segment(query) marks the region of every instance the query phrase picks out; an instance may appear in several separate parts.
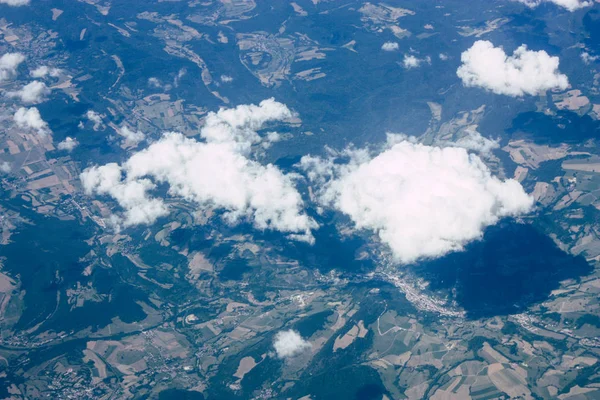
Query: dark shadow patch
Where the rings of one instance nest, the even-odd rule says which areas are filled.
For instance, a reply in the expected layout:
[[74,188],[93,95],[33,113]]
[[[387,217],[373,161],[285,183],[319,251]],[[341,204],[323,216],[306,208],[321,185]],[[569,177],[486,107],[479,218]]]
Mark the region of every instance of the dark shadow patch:
[[600,12],[597,10],[590,10],[584,17],[582,21],[586,31],[588,35],[585,43],[588,48],[593,49],[596,54],[600,51]]
[[383,385],[379,376],[374,369],[364,366],[358,366],[350,365],[343,368],[328,368],[322,374],[306,375],[303,378],[290,392],[286,392],[287,395],[297,398],[310,393],[312,399],[351,399],[360,400],[381,399],[384,394],[390,396]]
[[[179,228],[170,233],[169,239],[172,243],[180,247],[187,247],[190,252],[196,251],[200,251],[215,268],[218,272],[219,278],[224,281],[238,281],[243,279],[245,273],[252,271],[253,267],[251,262],[254,257],[252,253],[246,253],[239,254],[235,247],[235,243],[227,242],[215,244],[213,239],[207,238],[204,231],[200,229],[187,229]],[[224,236],[233,236],[232,229],[227,229],[224,226],[226,232]]]
[[294,165],[299,163],[301,161],[302,157],[303,156],[297,155],[293,155],[289,156],[281,157],[274,162],[274,165],[280,169],[286,172],[290,171]]
[[358,389],[355,396],[355,400],[370,400],[381,399],[386,392],[383,386],[376,384],[367,384]]
[[72,40],[68,39],[64,42],[66,50],[70,52],[73,52],[85,49],[89,45],[88,41],[80,40]]
[[562,164],[564,161],[564,159],[557,160],[553,160],[542,162],[539,166],[533,173],[537,179],[535,181],[527,182],[525,188],[528,192],[532,192],[536,182],[551,182],[554,178],[562,176],[565,172],[562,168]]
[[168,389],[159,393],[158,400],[204,400],[205,398],[202,393],[194,391],[190,391],[179,389]]
[[[523,43],[527,43],[530,49],[540,50],[544,50],[551,54],[560,54],[561,48],[553,43],[549,34],[547,24],[543,19],[538,18],[539,12],[531,9],[519,7],[518,12],[511,13],[506,16],[510,19],[506,26],[512,32],[511,36],[512,44],[515,48],[519,46]],[[540,8],[546,6],[542,4]],[[510,49],[511,54],[514,49]],[[551,5],[550,8],[555,5]]]
[[242,280],[244,274],[251,271],[252,269],[247,260],[238,257],[225,261],[223,267],[219,273],[219,278],[225,281],[232,280],[237,281]]
[[588,139],[597,137],[600,132],[600,122],[594,120],[588,115],[580,116],[574,112],[564,111],[558,111],[555,116],[549,116],[541,113],[533,112],[520,113],[512,122],[512,127],[506,131],[512,136],[528,138],[538,143],[548,144],[571,143],[581,143]]
[[[361,257],[361,253],[368,250],[368,242],[359,235],[341,235],[336,226],[336,221],[331,215],[319,216],[309,209],[308,214],[316,219],[321,228],[312,231],[316,242],[313,244],[291,239],[284,233],[268,229],[263,231],[256,230],[248,223],[241,223],[235,226],[229,227],[223,224],[218,225],[219,232],[225,237],[240,234],[251,234],[256,242],[262,241],[273,244],[281,256],[285,259],[298,261],[300,265],[310,268],[315,268],[324,273],[334,270],[350,273],[363,273],[371,271],[375,268],[375,264],[370,257]],[[180,247],[186,247],[191,251],[201,251],[209,261],[215,265],[216,270],[227,269],[219,273],[220,278],[228,280],[238,280],[242,278],[242,274],[250,271],[255,266],[255,261],[251,255],[237,254],[233,243],[226,242],[215,245],[214,240],[207,235],[206,230],[200,229],[180,229],[173,230],[169,237],[170,242]],[[218,213],[212,218],[215,223],[220,222]]]
[[320,228],[312,232],[315,239],[314,245],[298,241],[287,241],[281,244],[281,237],[276,237],[277,233],[265,232],[265,239],[280,243],[285,250],[284,256],[289,259],[298,260],[300,264],[309,268],[315,268],[325,273],[335,269],[342,272],[355,273],[364,273],[374,270],[375,264],[371,258],[361,258],[360,253],[366,249],[367,243],[364,239],[357,235],[345,236],[339,232],[334,221],[329,218],[316,218]]
[[453,293],[458,304],[465,309],[470,318],[481,318],[522,312],[533,304],[546,299],[550,292],[559,287],[559,281],[571,278],[577,278],[591,272],[592,268],[583,257],[574,257],[560,250],[551,239],[530,225],[506,222],[487,229],[482,240],[469,244],[463,252],[454,253],[439,259],[421,263],[413,268],[416,273],[430,282],[430,290]]
[[90,235],[90,226],[81,226],[77,221],[62,221],[47,217],[38,217],[33,220],[35,225],[23,225],[19,231],[11,238],[11,242],[2,249],[2,255],[5,259],[3,269],[12,276],[18,276],[21,284],[21,289],[25,294],[23,298],[25,309],[15,329],[26,329],[44,321],[51,320],[58,324],[64,321],[61,317],[61,313],[69,309],[65,307],[58,309],[61,304],[57,303],[57,292],[62,292],[81,279],[81,274],[86,266],[79,260],[86,255],[90,248],[85,241]]
[[292,329],[296,330],[301,336],[306,338],[312,336],[316,332],[320,330],[324,329],[326,323],[331,315],[333,315],[333,310],[325,310],[306,317],[300,320],[293,325]]

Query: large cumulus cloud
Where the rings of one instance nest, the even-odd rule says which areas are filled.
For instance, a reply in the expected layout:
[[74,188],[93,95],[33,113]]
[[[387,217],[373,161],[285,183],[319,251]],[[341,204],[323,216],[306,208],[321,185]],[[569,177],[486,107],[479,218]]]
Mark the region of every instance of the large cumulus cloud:
[[293,330],[279,331],[275,336],[273,344],[278,358],[286,358],[295,356],[312,347],[310,343],[301,337],[299,333]]
[[13,6],[15,7],[28,5],[30,4],[30,0],[0,0],[0,4],[5,4],[9,6]]
[[514,51],[513,56],[508,56],[501,47],[496,47],[489,41],[480,40],[475,42],[472,47],[461,54],[462,65],[457,69],[457,74],[465,86],[472,87],[480,87],[491,91],[497,94],[512,96],[537,95],[551,89],[566,89],[569,84],[567,76],[559,72],[559,58],[548,55],[545,51],[534,51],[528,50],[526,45],[522,45]]
[[156,199],[150,198],[148,192],[157,186],[149,179],[123,179],[124,169],[116,163],[110,163],[102,166],[89,168],[82,172],[81,177],[82,185],[86,193],[91,194],[108,195],[114,198],[125,210],[125,214],[122,223],[126,226],[153,223],[158,218],[167,215],[169,211],[162,199]]
[[543,3],[553,3],[558,6],[562,7],[572,12],[582,8],[589,7],[593,5],[593,1],[589,0],[516,0],[526,5],[531,8],[536,7]]
[[[477,155],[469,154],[465,148],[449,147],[444,148],[427,146],[397,137],[390,141],[385,150],[376,155],[365,149],[349,149],[325,159],[305,156],[300,164],[316,187],[319,201],[326,206],[331,206],[349,216],[357,228],[371,230],[377,233],[382,242],[388,245],[399,263],[410,263],[420,259],[438,257],[452,251],[461,250],[465,244],[481,237],[484,227],[495,224],[501,217],[517,215],[529,211],[533,202],[516,180],[502,181],[495,177]],[[349,158],[349,162],[344,164],[337,161],[337,157]]]
[[290,118],[293,113],[284,105],[269,98],[258,105],[243,105],[209,114],[201,131],[203,142],[188,138],[181,134],[173,132],[167,133],[158,141],[131,156],[123,165],[111,164],[105,166],[88,168],[81,175],[82,184],[88,194],[106,194],[114,197],[125,210],[124,225],[152,223],[158,218],[167,214],[169,210],[162,199],[150,198],[149,193],[157,183],[166,183],[169,187],[169,195],[195,203],[201,209],[223,209],[226,221],[233,224],[243,220],[250,221],[257,229],[270,229],[289,234],[292,238],[313,241],[311,229],[316,228],[316,223],[303,212],[303,200],[295,187],[293,179],[271,164],[263,165],[252,157],[252,145],[264,144],[276,135],[261,136],[257,132],[266,122]]
[[17,69],[21,63],[25,61],[25,56],[20,53],[7,53],[0,56],[0,82],[6,80],[11,79],[15,77],[17,73]]
[[47,87],[45,83],[38,81],[33,81],[28,84],[24,86],[18,91],[12,91],[7,93],[7,96],[11,97],[18,98],[24,103],[29,104],[37,104],[43,102],[48,95],[50,94],[51,90]]
[[19,128],[36,131],[41,137],[43,137],[50,133],[51,133],[47,123],[43,120],[39,111],[36,107],[27,108],[21,107],[14,114],[13,118],[16,124]]

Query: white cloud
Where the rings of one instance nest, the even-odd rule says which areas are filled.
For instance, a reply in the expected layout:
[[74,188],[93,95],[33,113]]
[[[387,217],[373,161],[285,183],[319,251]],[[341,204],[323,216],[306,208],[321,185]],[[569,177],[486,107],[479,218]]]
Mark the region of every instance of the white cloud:
[[7,174],[8,173],[12,170],[11,165],[7,162],[4,162],[0,163],[0,172]]
[[163,86],[161,82],[158,78],[154,77],[150,77],[148,80],[148,85],[155,88],[162,88]]
[[34,107],[28,108],[22,107],[18,109],[13,118],[18,127],[27,129],[31,129],[37,131],[40,136],[44,136],[50,132],[49,128],[47,123],[42,119],[38,109]]
[[91,122],[93,123],[93,129],[94,131],[98,131],[105,128],[104,127],[102,116],[98,113],[92,110],[88,110],[86,114],[86,118]]
[[463,136],[459,138],[454,142],[444,143],[449,146],[459,147],[484,154],[489,154],[493,150],[499,147],[499,143],[498,140],[494,140],[483,137],[477,130],[471,129],[467,129],[463,132]]
[[252,145],[260,143],[263,140],[256,131],[262,127],[266,122],[276,120],[284,120],[292,117],[292,113],[284,104],[277,102],[272,99],[268,99],[261,102],[259,106],[253,105],[240,105],[234,108],[228,109],[221,109],[216,113],[212,112],[207,116],[204,126],[201,131],[201,135],[207,142],[217,144],[228,144],[233,146],[241,153],[248,153]]
[[263,144],[263,147],[267,148],[273,143],[274,143],[278,142],[282,140],[282,134],[281,136],[278,132],[272,131],[268,132],[267,132],[264,138],[265,140]]
[[298,332],[291,330],[277,332],[275,336],[273,345],[278,357],[281,358],[293,357],[312,347],[310,343],[302,338]]
[[559,58],[550,56],[544,51],[534,51],[528,50],[526,45],[522,45],[514,51],[513,56],[508,56],[501,47],[495,47],[490,41],[475,41],[471,48],[461,54],[462,65],[457,69],[457,74],[465,86],[472,87],[480,87],[496,93],[511,96],[536,95],[551,89],[566,89],[569,85],[567,76],[558,72]]
[[443,61],[447,61],[449,58],[449,56],[448,55],[444,53],[440,53],[439,55],[439,59]]
[[427,146],[416,143],[415,139],[403,140],[393,135],[384,151],[376,155],[365,149],[349,149],[339,154],[350,159],[348,164],[335,163],[335,155],[327,159],[304,156],[300,164],[316,187],[317,196],[322,205],[331,206],[349,216],[357,228],[371,230],[377,233],[381,241],[389,246],[398,262],[410,263],[420,259],[439,257],[449,252],[461,250],[466,244],[481,237],[484,228],[497,222],[500,218],[525,213],[532,207],[533,202],[517,181],[511,179],[504,182],[493,176],[481,159],[462,148],[450,147],[444,148]]
[[66,137],[63,141],[58,143],[57,148],[60,150],[64,150],[70,152],[79,144],[76,139],[74,139],[70,137]]
[[549,2],[566,9],[572,12],[582,8],[589,7],[593,5],[593,1],[587,0],[515,0],[522,3],[531,8],[539,6],[540,4]]
[[406,54],[404,55],[403,64],[404,68],[409,69],[416,68],[418,67],[424,62],[430,63],[431,61],[430,57],[427,57],[423,59],[417,58],[417,57],[413,55]]
[[306,215],[301,214],[302,200],[291,179],[273,165],[264,166],[247,158],[239,152],[237,144],[227,143],[201,143],[177,133],[169,133],[148,148],[132,156],[126,164],[129,178],[134,179],[144,176],[153,176],[157,181],[169,183],[171,194],[199,204],[203,208],[214,206],[227,210],[224,218],[231,223],[235,223],[242,219],[250,218],[258,229],[272,229],[284,232],[310,235],[311,221]]
[[[148,80],[148,85],[153,88],[157,89],[161,89],[167,91],[171,90],[173,85],[169,84],[163,84],[163,82],[159,79],[155,77],[150,77]],[[175,84],[177,84],[179,79],[177,76],[175,79]]]
[[381,49],[388,52],[395,51],[399,49],[399,44],[396,42],[386,42],[382,45]]
[[155,222],[157,218],[167,215],[169,211],[167,207],[161,199],[150,199],[147,192],[157,187],[149,179],[123,180],[123,170],[117,163],[111,163],[100,167],[95,166],[87,169],[81,173],[80,177],[85,193],[89,195],[95,194],[104,195],[109,195],[114,198],[125,211],[125,217],[122,223],[126,226],[130,226],[140,224],[149,224]]
[[136,146],[145,139],[145,134],[140,131],[134,131],[130,129],[125,125],[116,130],[117,134],[124,138],[123,143],[126,146]]
[[233,80],[234,79],[230,76],[226,75],[222,75],[221,74],[220,79],[223,83],[231,83]]
[[[271,229],[290,234],[291,238],[312,241],[311,229],[316,228],[316,223],[302,212],[303,201],[294,184],[292,177],[284,174],[275,166],[261,164],[251,158],[251,147],[265,142],[256,131],[269,121],[286,119],[293,115],[285,105],[270,99],[262,102],[258,105],[241,105],[233,109],[222,109],[208,114],[201,135],[205,142],[200,142],[175,132],[166,133],[161,139],[133,155],[119,170],[118,179],[111,175],[111,183],[118,187],[130,185],[134,182],[147,181],[143,186],[148,190],[152,189],[150,179],[157,183],[168,183],[169,194],[195,203],[203,210],[215,208],[225,210],[224,217],[226,221],[233,224],[246,219],[259,229]],[[131,210],[120,194],[124,189],[114,192],[110,189],[95,190],[95,184],[88,184],[89,193],[108,194],[116,198],[128,214]],[[99,185],[100,178],[90,179],[85,170],[82,179]],[[105,173],[95,166],[92,170],[94,178]],[[149,217],[142,223],[152,223],[155,219]],[[149,199],[145,191],[138,198]],[[121,172],[126,176],[121,180]],[[130,222],[135,219],[127,217]]]
[[56,77],[60,76],[61,70],[57,68],[51,68],[47,66],[41,66],[30,72],[30,75],[34,78],[43,78],[47,76]]
[[597,61],[600,57],[598,56],[593,56],[587,52],[582,52],[580,56],[582,60],[585,64],[589,64],[594,62]]
[[25,60],[25,56],[20,53],[6,53],[0,57],[0,81],[11,79],[16,76],[18,66]]
[[187,74],[187,70],[185,68],[181,68],[183,69],[180,69],[176,77],[175,76],[174,81],[173,83],[175,87],[178,87],[179,85],[180,80]]
[[7,96],[19,98],[23,103],[30,104],[35,104],[43,102],[45,100],[46,96],[50,94],[50,90],[45,83],[38,81],[33,81],[21,88],[19,91],[8,92]]
[[5,4],[9,6],[24,6],[29,4],[30,2],[30,0],[0,0],[0,4]]

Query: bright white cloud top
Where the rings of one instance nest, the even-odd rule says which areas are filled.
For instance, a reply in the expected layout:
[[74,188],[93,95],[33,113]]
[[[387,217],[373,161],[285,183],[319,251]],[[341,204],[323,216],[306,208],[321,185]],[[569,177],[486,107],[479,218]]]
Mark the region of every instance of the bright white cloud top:
[[36,107],[28,108],[20,107],[16,112],[13,117],[15,122],[18,127],[24,129],[33,130],[37,132],[42,137],[51,132],[47,123],[43,120],[39,111]]
[[61,73],[61,70],[57,68],[51,68],[47,66],[41,66],[30,72],[30,75],[34,78],[44,78],[48,76],[53,77],[59,77]]
[[[141,141],[145,140],[145,134],[139,130],[135,131],[131,129],[126,126],[122,126],[116,131],[119,136],[123,137],[123,144],[126,146],[137,146]],[[96,130],[97,122],[94,125],[94,130]]]
[[70,137],[66,137],[65,139],[57,144],[57,148],[60,150],[64,150],[70,152],[75,148],[78,144],[77,140]]
[[419,67],[423,60],[419,59],[413,55],[411,55],[405,54],[403,60],[403,65],[406,69],[410,69]]
[[82,172],[80,176],[84,190],[88,194],[108,195],[114,198],[125,211],[125,220],[121,222],[119,217],[115,217],[117,223],[123,223],[123,225],[128,226],[153,223],[156,219],[169,213],[168,208],[161,199],[154,199],[150,198],[148,192],[157,186],[149,179],[123,179],[123,168],[114,162],[103,166],[89,168]]
[[381,48],[382,50],[390,52],[395,51],[399,49],[399,44],[396,42],[385,42],[382,46]]
[[589,0],[516,0],[526,5],[531,8],[537,7],[543,3],[553,3],[558,6],[562,7],[572,12],[582,8],[589,7],[593,5],[593,1]]
[[409,263],[422,259],[439,257],[453,251],[459,251],[468,243],[481,237],[485,227],[495,224],[501,217],[518,215],[531,209],[533,202],[517,181],[510,179],[504,182],[493,176],[481,159],[463,148],[453,147],[430,147],[397,137],[393,137],[384,151],[374,156],[367,150],[349,149],[337,155],[351,158],[348,164],[334,163],[336,155],[326,159],[304,156],[300,164],[317,187],[317,195],[323,206],[331,206],[349,216],[357,228],[371,230],[377,233],[381,241],[389,246],[398,262]]
[[551,89],[566,89],[569,84],[567,76],[559,72],[559,58],[548,55],[545,51],[536,51],[528,50],[526,45],[522,45],[514,51],[513,56],[508,56],[501,47],[495,47],[491,42],[479,40],[475,42],[471,48],[461,54],[462,65],[457,69],[457,74],[466,87],[480,87],[498,94],[513,96],[536,95]]
[[310,343],[302,338],[298,332],[291,330],[281,331],[276,334],[273,345],[279,358],[286,358],[295,356],[312,347]]
[[0,57],[0,82],[6,80],[14,78],[16,75],[18,66],[25,61],[25,56],[20,53],[6,53]]
[[50,89],[47,87],[45,83],[38,81],[33,81],[16,91],[8,92],[7,95],[11,97],[19,98],[23,103],[30,104],[37,104],[43,102],[50,93]]
[[81,180],[87,194],[111,195],[124,209],[123,225],[150,224],[160,217],[167,215],[169,211],[163,199],[151,198],[149,194],[157,182],[169,184],[169,194],[197,204],[201,210],[222,209],[227,222],[234,224],[244,220],[251,222],[258,230],[270,229],[288,234],[294,239],[310,241],[314,240],[311,231],[318,225],[303,212],[303,201],[290,176],[286,175],[273,165],[263,165],[252,158],[251,150],[253,145],[264,144],[270,135],[263,139],[257,132],[266,122],[289,119],[293,113],[284,105],[269,98],[258,105],[241,105],[232,109],[222,109],[207,116],[201,135],[205,142],[200,142],[175,132],[166,133],[161,139],[135,154],[121,166],[116,164],[88,168],[81,175]]
[[448,146],[461,147],[467,150],[478,152],[484,155],[489,154],[493,150],[499,147],[499,141],[486,138],[481,135],[477,130],[471,129],[466,129],[463,136],[454,142],[444,143]]
[[104,125],[102,117],[100,114],[92,110],[88,110],[86,114],[86,118],[93,123],[93,129],[94,131],[98,131],[102,129],[104,129]]
[[0,4],[4,4],[10,6],[16,6],[14,7],[21,6],[29,5],[31,0],[0,0]]

